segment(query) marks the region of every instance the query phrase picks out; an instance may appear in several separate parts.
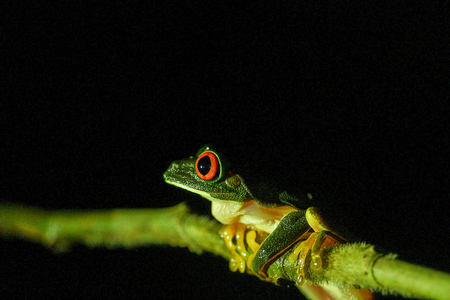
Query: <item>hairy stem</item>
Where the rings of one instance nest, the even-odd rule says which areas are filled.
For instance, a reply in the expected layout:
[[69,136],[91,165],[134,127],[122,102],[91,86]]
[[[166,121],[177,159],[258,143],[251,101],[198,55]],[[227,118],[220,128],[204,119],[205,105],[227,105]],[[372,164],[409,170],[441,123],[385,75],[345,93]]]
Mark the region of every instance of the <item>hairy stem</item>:
[[[199,254],[206,251],[219,255],[228,260],[230,256],[220,236],[219,231],[222,225],[206,217],[191,214],[184,203],[169,208],[151,209],[115,209],[99,211],[49,211],[7,203],[0,203],[0,236],[20,238],[40,243],[58,252],[68,251],[71,245],[78,243],[91,247],[104,247],[113,248],[120,247],[131,248],[146,245],[166,245],[189,248],[191,251]],[[367,288],[384,293],[397,294],[404,296],[431,299],[447,299],[450,294],[450,274],[396,260],[393,254],[384,255],[376,252],[373,246],[361,243],[325,247],[321,253],[323,264],[321,269],[306,268],[306,283],[318,285],[355,286]],[[269,276],[294,281],[297,275],[297,262],[290,263],[287,258],[291,251],[287,251],[276,260],[268,269]]]

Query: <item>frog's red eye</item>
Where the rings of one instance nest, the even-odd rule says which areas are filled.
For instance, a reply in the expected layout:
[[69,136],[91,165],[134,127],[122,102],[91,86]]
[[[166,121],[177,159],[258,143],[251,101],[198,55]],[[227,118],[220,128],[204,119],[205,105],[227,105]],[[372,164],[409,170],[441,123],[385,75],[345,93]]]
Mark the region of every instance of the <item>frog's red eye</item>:
[[215,178],[220,172],[219,160],[215,154],[211,152],[203,152],[197,159],[195,166],[197,175],[202,179],[207,180],[211,180]]

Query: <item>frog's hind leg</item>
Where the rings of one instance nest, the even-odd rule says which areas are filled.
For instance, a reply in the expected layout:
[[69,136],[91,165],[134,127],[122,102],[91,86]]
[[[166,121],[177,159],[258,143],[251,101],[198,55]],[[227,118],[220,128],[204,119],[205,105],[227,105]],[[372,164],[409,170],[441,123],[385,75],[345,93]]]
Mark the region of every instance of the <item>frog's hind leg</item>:
[[316,232],[314,232],[309,236],[307,240],[299,244],[295,250],[291,253],[288,259],[291,262],[298,261],[297,277],[296,284],[300,286],[305,283],[305,274],[306,258],[309,251],[311,250],[311,259],[313,267],[317,270],[322,267],[322,260],[319,254],[321,249],[322,248],[329,245],[346,243],[347,241],[330,231],[327,231],[331,228],[326,224],[316,208],[312,207],[307,209],[306,216],[308,223]]
[[[307,240],[299,244],[295,250],[289,255],[288,260],[292,262],[298,261],[297,273],[296,284],[301,287],[305,282],[305,264],[307,254],[311,248],[318,249],[315,245],[321,245],[323,241],[325,234],[325,230],[320,232],[314,232],[309,236]],[[317,251],[317,253],[311,255],[313,260],[319,267],[316,269],[320,269],[322,264],[321,259]]]
[[310,227],[305,217],[305,211],[299,210],[290,213],[283,218],[275,229],[264,241],[254,257],[251,265],[252,271],[262,279],[270,281],[266,273],[267,268],[273,260],[286,251],[291,245],[295,244],[298,240],[305,239],[309,234]]

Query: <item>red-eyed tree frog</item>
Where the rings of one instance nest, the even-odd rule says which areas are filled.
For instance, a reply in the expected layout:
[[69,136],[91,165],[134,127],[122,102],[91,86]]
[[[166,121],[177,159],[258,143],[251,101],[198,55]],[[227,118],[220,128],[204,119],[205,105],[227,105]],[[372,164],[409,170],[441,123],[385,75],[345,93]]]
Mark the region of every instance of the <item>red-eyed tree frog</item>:
[[[345,239],[341,237],[330,229],[316,208],[309,205],[310,196],[308,195],[301,199],[293,196],[284,191],[271,186],[263,182],[252,174],[239,169],[234,169],[225,158],[210,145],[204,145],[195,156],[173,162],[163,175],[166,182],[197,194],[211,201],[212,207],[212,215],[220,222],[225,225],[221,232],[223,238],[231,254],[230,267],[232,271],[246,272],[257,275],[260,279],[270,281],[278,285],[278,278],[269,278],[266,271],[273,260],[292,248],[294,244],[303,241],[288,257],[291,262],[298,261],[298,267],[296,285],[302,286],[302,292],[310,299],[347,299],[339,297],[335,291],[332,297],[320,287],[305,284],[305,260],[307,253],[311,252],[312,265],[317,269],[321,268],[320,248],[324,245],[326,238],[329,243],[346,243]],[[351,293],[354,299],[372,299],[370,291],[352,289],[337,293]],[[252,250],[251,254],[246,250],[247,246]]]

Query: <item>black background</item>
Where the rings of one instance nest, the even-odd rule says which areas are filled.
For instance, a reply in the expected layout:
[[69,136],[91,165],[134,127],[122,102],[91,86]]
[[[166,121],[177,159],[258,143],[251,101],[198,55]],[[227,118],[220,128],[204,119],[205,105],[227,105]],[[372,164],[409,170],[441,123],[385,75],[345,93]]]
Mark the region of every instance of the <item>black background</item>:
[[[2,161],[1,197],[9,201],[51,209],[165,208],[186,200],[198,213],[207,214],[210,210],[205,200],[164,183],[162,174],[171,161],[193,155],[204,143],[221,143],[237,161],[244,161],[256,171],[280,181],[295,193],[311,192],[322,209],[363,240],[400,255],[405,260],[448,271],[448,161],[447,157],[449,101],[448,94],[448,24],[444,18],[449,6],[437,1],[364,4],[337,1],[332,3],[216,4],[197,2],[166,4],[105,3],[101,5],[65,4],[2,4],[5,22],[2,31]],[[88,249],[79,245],[67,254],[57,255],[37,244],[11,239],[0,241],[1,299],[33,298],[41,294],[49,298],[149,298],[162,299],[175,297],[260,299],[274,297],[299,299],[297,290],[282,289],[244,275],[230,273],[226,261],[208,254],[199,257],[185,249],[147,247],[130,250]]]

